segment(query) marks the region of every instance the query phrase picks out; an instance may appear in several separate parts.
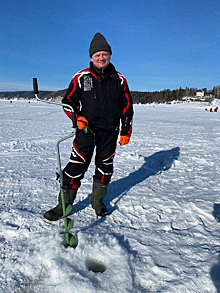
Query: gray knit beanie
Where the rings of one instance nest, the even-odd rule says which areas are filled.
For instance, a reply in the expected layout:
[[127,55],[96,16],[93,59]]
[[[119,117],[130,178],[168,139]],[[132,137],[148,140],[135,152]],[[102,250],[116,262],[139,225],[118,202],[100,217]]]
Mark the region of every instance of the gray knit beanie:
[[100,33],[96,33],[93,38],[90,44],[89,51],[89,55],[91,58],[93,54],[99,51],[106,51],[110,52],[111,55],[112,53],[111,46],[109,45],[104,36]]

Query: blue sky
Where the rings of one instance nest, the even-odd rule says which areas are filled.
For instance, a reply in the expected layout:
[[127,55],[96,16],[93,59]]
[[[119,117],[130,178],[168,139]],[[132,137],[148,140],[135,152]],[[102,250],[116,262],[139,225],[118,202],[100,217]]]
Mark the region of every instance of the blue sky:
[[127,78],[130,89],[134,91],[152,91],[190,87],[211,89],[220,83],[220,0],[123,0],[100,1],[86,0],[37,0],[33,1],[27,0],[20,1],[14,0],[1,1],[0,10],[1,14],[0,23],[0,91],[27,90],[32,90],[32,78],[37,76],[40,90],[57,90],[67,88],[71,78],[76,72],[88,66],[90,60],[88,50],[91,39],[96,32],[101,32],[112,47],[112,62],[118,70]]

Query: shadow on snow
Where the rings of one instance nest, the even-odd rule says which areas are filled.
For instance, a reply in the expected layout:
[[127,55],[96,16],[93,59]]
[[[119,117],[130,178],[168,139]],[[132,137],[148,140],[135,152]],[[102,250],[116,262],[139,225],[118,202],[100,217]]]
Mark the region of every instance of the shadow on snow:
[[217,291],[216,292],[216,293],[220,293],[220,254],[219,257],[219,262],[217,263],[212,267],[210,271],[210,275],[214,285],[215,285]]
[[[145,161],[143,165],[137,170],[129,174],[128,176],[112,182],[109,187],[107,195],[105,199],[105,202],[108,207],[109,213],[110,214],[117,208],[117,204],[120,200],[131,188],[147,179],[148,178],[155,175],[168,170],[172,167],[174,161],[178,159],[180,152],[180,147],[175,147],[174,149],[157,152],[149,157],[145,157]],[[73,206],[71,214],[77,213],[85,208],[90,205],[90,195],[84,199]],[[114,205],[114,207],[109,208],[110,202],[117,198],[117,200]]]
[[[220,293],[220,253],[219,255],[219,262],[214,265],[213,266],[210,271],[211,278],[215,286],[217,291],[215,292]],[[213,216],[215,217],[216,221],[220,222],[220,203],[214,203],[213,210]]]

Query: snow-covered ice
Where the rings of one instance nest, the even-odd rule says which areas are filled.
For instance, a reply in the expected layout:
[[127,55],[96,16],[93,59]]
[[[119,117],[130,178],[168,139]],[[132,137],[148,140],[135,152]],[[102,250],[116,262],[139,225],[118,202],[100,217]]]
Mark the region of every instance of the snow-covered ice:
[[[72,131],[70,121],[59,106],[44,104],[39,102],[15,101],[0,101],[1,136],[0,149],[1,162],[0,169],[1,174],[0,241],[1,268],[0,275],[0,292],[85,293],[119,293],[165,292],[169,293],[204,292],[220,292],[220,160],[219,152],[220,140],[220,112],[205,112],[206,105],[202,103],[187,103],[167,105],[135,105],[133,135],[129,145],[117,148],[114,173],[106,201],[110,215],[103,219],[97,219],[90,205],[90,200],[94,163],[92,162],[79,190],[77,198],[73,207],[71,218],[75,220],[72,232],[78,239],[77,249],[63,247],[63,220],[51,224],[42,217],[44,212],[56,204],[59,187],[55,174],[57,170],[56,153],[56,141]],[[72,143],[71,139],[61,144],[62,165],[65,166],[69,158]],[[93,266],[101,267],[104,272],[95,273],[89,269]],[[215,100],[212,106],[220,105],[219,101]]]

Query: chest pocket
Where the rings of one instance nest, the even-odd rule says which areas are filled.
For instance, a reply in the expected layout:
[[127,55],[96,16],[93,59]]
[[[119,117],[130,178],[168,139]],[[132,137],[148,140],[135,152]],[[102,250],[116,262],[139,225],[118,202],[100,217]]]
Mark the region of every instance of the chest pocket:
[[83,87],[84,91],[91,91],[93,87],[93,81],[91,77],[87,75],[84,75],[83,78]]

